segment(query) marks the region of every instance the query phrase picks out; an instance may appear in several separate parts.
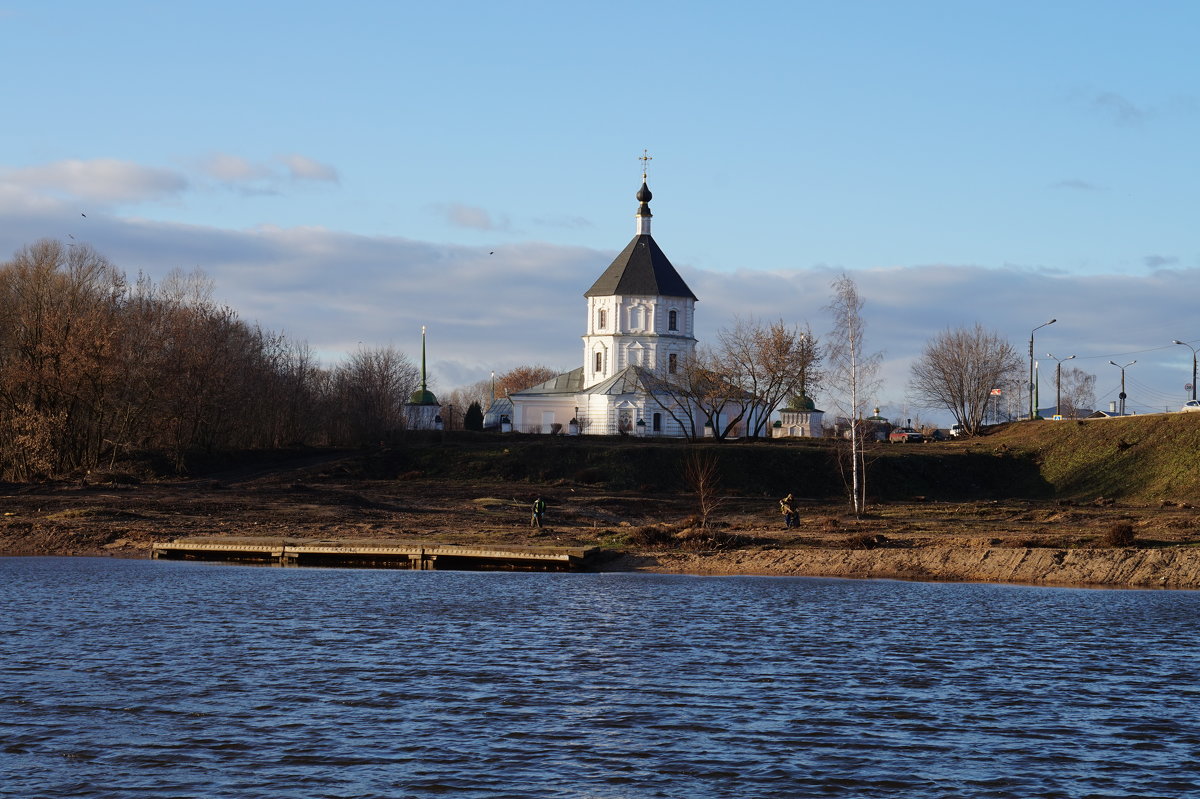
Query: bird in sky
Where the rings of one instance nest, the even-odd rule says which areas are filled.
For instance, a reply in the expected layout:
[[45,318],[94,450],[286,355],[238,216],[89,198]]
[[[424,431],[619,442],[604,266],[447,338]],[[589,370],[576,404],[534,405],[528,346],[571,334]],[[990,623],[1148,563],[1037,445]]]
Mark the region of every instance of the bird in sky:
[[86,218],[86,214],[81,212],[81,216]]

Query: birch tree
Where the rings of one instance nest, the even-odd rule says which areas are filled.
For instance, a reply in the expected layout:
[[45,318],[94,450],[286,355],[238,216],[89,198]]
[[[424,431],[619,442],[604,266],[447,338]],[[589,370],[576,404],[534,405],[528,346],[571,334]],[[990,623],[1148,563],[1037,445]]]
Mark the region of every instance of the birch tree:
[[848,486],[851,504],[856,514],[861,513],[865,505],[865,461],[863,455],[863,433],[860,422],[864,417],[869,401],[878,388],[877,374],[882,357],[880,353],[869,354],[865,352],[865,323],[861,314],[863,302],[853,279],[844,273],[831,284],[834,294],[826,309],[832,316],[833,326],[828,339],[826,355],[828,385],[834,393],[834,405],[849,419],[850,451],[845,465],[849,475]]

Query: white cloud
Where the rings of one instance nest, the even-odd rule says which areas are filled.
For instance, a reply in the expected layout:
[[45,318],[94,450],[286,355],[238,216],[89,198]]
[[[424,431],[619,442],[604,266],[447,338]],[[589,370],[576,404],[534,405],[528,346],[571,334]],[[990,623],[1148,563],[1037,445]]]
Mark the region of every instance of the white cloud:
[[539,217],[533,220],[534,224],[552,228],[575,229],[589,228],[593,226],[589,220],[583,217],[562,215],[547,216]]
[[221,187],[245,195],[275,195],[283,193],[285,184],[306,181],[338,183],[340,179],[335,168],[300,154],[290,154],[277,157],[273,163],[257,163],[236,155],[225,153],[214,153],[196,163],[194,168],[205,177],[214,181]]
[[433,206],[434,210],[446,219],[448,223],[456,227],[488,231],[506,230],[510,227],[506,217],[496,222],[487,210],[474,206],[457,203],[448,203]]
[[225,153],[216,153],[201,161],[200,168],[204,174],[221,182],[230,184],[248,181],[254,181],[273,178],[272,170],[260,164],[254,164],[241,157]]
[[115,159],[76,160],[71,159],[38,166],[0,171],[0,190],[8,194],[18,193],[45,196],[107,206],[173,198],[186,190],[189,184],[185,176],[177,171],[144,166]]
[[340,180],[337,171],[331,166],[323,164],[305,156],[296,154],[281,156],[277,159],[287,168],[289,175],[293,180],[306,180],[323,181],[336,183]]
[[111,158],[84,160],[74,159],[27,167],[0,169],[0,207],[49,209],[74,205],[98,211],[136,203],[174,201],[186,192],[199,187],[215,187],[245,195],[280,195],[287,184],[303,181],[338,183],[338,173],[333,167],[299,154],[281,156],[276,164],[257,163],[233,154],[217,152],[188,163],[180,170],[151,167]]
[[1144,256],[1143,261],[1146,266],[1151,269],[1159,269],[1179,264],[1180,259],[1174,256],[1167,256],[1155,254]]

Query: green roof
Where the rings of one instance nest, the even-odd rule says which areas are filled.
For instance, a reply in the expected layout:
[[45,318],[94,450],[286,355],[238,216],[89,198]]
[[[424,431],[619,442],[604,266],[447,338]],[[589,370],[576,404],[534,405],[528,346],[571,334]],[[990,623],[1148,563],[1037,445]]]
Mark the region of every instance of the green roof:
[[427,406],[440,404],[435,395],[429,391],[424,389],[420,389],[412,393],[409,404]]

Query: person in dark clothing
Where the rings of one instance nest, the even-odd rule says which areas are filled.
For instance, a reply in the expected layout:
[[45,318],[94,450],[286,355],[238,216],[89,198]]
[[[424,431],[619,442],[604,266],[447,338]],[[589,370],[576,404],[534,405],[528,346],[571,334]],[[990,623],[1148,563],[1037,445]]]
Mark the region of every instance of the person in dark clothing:
[[780,508],[783,515],[785,523],[785,529],[790,529],[799,526],[799,514],[792,494],[790,492],[787,496],[780,500]]
[[542,519],[545,509],[545,502],[539,495],[532,504],[531,526],[542,528]]

